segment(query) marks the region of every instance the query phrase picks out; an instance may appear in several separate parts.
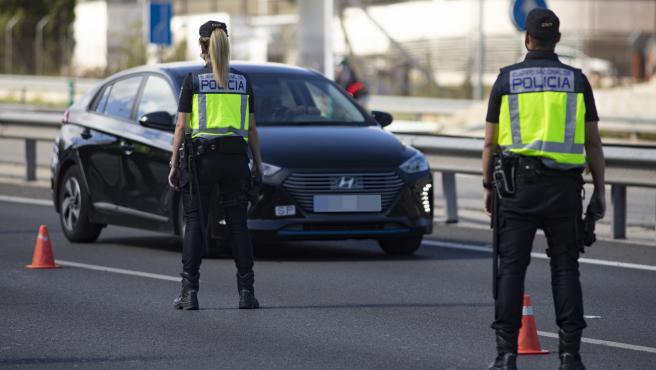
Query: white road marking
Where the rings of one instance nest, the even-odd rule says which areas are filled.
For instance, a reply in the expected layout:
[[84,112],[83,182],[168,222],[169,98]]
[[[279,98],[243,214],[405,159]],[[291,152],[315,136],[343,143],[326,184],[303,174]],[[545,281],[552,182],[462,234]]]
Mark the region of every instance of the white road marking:
[[52,200],[37,199],[14,196],[0,195],[0,201],[15,203],[34,205],[45,206],[53,206]]
[[587,319],[601,319],[602,317],[603,316],[593,315],[584,315],[584,318]]
[[63,266],[75,267],[85,269],[108,272],[121,274],[142,277],[155,279],[169,281],[180,282],[182,278],[178,277],[152,273],[116,268],[108,267],[104,266],[80,263],[71,261],[59,260],[55,260],[55,264],[56,263]]
[[[656,266],[621,262],[587,258],[579,258],[579,263],[604,266],[616,267],[639,270],[656,271]],[[437,247],[464,250],[475,251],[479,252],[492,253],[492,248],[484,246],[477,246],[459,243],[438,241],[434,240],[424,240],[423,244]],[[536,252],[530,254],[533,258],[544,259],[548,260],[549,258],[545,253],[534,253]]]
[[[649,347],[629,344],[617,342],[595,339],[585,337],[580,340],[584,343],[586,343],[611,347],[630,350],[643,352],[652,353],[656,354],[656,348]],[[545,337],[554,338],[558,339],[558,334],[550,332],[538,331],[538,335]]]
[[[168,281],[179,282],[180,278],[178,277],[132,270],[95,265],[62,260],[55,260],[56,263],[63,266],[73,267],[92,270],[115,273],[126,275],[149,278]],[[624,343],[588,338],[582,338],[582,342],[592,344],[643,352],[656,353],[656,348],[628,344]],[[538,335],[551,338],[558,338],[558,334],[549,332],[538,331]]]

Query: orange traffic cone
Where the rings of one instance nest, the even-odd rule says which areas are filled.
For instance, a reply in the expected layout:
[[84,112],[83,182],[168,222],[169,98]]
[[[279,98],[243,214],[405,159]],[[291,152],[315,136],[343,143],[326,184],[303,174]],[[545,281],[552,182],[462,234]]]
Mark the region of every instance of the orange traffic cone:
[[539,340],[533,314],[530,297],[528,294],[525,294],[523,304],[523,312],[521,328],[519,333],[518,342],[518,354],[521,355],[548,354],[549,351],[541,349],[540,341]]
[[39,269],[58,268],[59,266],[54,263],[54,259],[50,240],[47,228],[45,225],[41,225],[39,228],[38,234],[35,245],[32,263],[31,265],[27,265],[26,267],[32,269]]

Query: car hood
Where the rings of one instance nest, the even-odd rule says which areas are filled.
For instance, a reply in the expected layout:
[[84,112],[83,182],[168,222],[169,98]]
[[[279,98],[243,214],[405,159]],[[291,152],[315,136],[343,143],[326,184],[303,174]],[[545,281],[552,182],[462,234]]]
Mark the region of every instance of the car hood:
[[258,128],[263,161],[280,167],[316,169],[321,168],[357,168],[368,167],[372,168],[395,167],[399,165],[414,154],[415,150],[404,145],[392,134],[376,126],[359,127],[355,126],[272,126]]

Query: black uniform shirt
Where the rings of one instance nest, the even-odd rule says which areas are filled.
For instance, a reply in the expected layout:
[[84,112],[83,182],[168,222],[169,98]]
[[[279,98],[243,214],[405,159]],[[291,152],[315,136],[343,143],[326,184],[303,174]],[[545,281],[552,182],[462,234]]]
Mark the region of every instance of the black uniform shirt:
[[[178,112],[192,113],[192,101],[194,92],[193,83],[193,76],[190,72],[183,81],[180,93]],[[247,75],[235,69],[230,68],[230,74],[235,74],[243,76],[246,80],[246,90],[249,97],[249,113],[255,113],[254,97],[251,82]],[[200,73],[212,73],[211,67],[207,64]]]
[[[501,74],[500,74],[493,86],[489,100],[486,121],[492,123],[498,123],[502,98],[501,86],[503,85],[503,81],[500,80]],[[586,106],[585,122],[597,122],[599,119],[591,86],[587,78],[583,74],[583,90],[585,106]],[[559,61],[556,53],[545,51],[530,51],[526,56],[526,60],[531,60],[535,61],[544,60]]]

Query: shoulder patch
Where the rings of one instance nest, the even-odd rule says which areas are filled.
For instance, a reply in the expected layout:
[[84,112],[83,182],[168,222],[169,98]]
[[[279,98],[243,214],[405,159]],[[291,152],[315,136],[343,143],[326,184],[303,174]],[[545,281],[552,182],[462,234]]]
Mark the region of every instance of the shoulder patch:
[[513,93],[538,92],[548,91],[571,92],[575,92],[575,74],[573,70],[562,68],[550,68],[532,67],[513,70],[509,72],[510,92]]
[[212,73],[198,74],[199,88],[199,92],[204,93],[223,93],[227,92],[245,94],[247,93],[246,83],[247,84],[245,76],[238,74],[230,73],[229,76],[227,87],[220,87],[214,77]]

